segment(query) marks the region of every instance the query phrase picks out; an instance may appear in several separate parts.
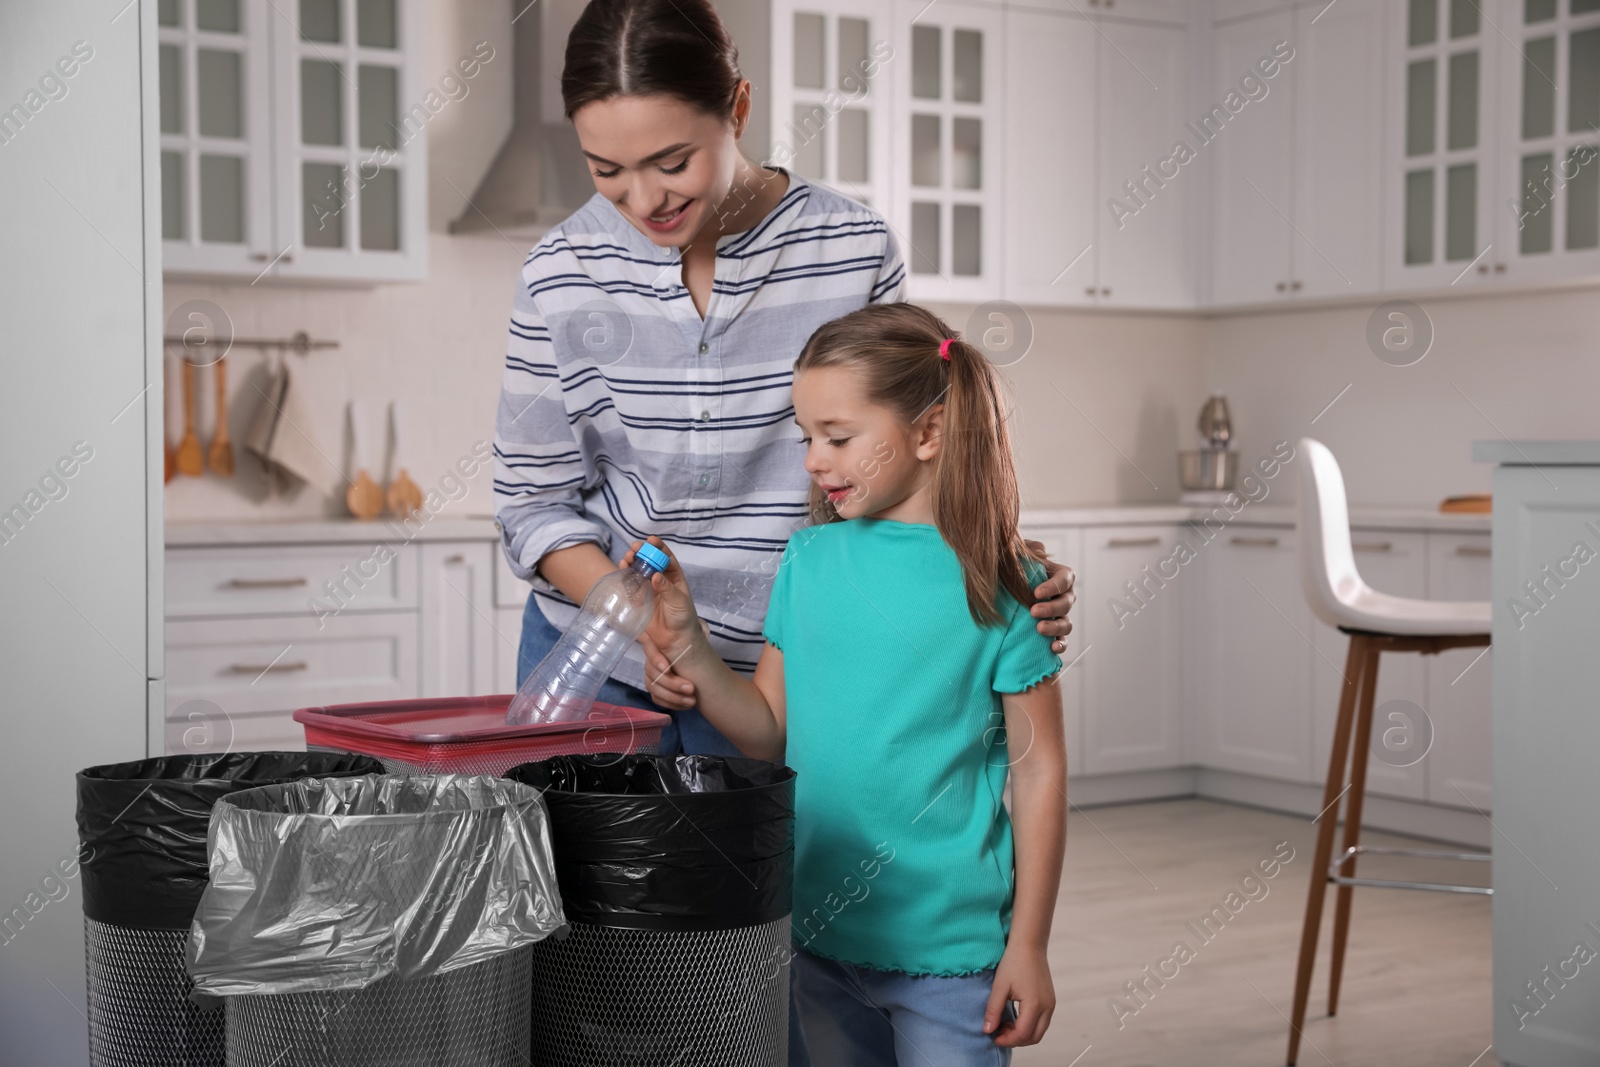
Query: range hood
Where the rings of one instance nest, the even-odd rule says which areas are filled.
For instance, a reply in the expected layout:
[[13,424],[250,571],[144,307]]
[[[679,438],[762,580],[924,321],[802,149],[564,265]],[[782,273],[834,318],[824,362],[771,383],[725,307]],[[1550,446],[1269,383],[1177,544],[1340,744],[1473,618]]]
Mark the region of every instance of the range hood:
[[498,230],[508,236],[536,239],[585,203],[595,190],[573,126],[564,116],[559,86],[567,37],[586,0],[510,0],[513,76],[512,127],[508,137],[458,218],[449,224],[451,234]]

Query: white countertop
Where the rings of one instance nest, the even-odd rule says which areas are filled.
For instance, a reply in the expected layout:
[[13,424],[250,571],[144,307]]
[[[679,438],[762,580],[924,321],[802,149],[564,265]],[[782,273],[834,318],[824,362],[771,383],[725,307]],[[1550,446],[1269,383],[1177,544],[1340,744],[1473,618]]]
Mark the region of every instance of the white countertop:
[[[341,519],[283,522],[203,522],[173,523],[166,525],[166,544],[170,547],[190,547],[258,544],[385,543],[497,540],[498,532],[491,516],[440,516],[409,525],[387,519],[368,521]],[[1024,527],[1075,526],[1166,525],[1199,520],[1217,511],[1227,516],[1227,509],[1166,504],[1162,505],[1122,505],[1024,510],[1021,517]],[[1486,514],[1442,514],[1433,509],[1357,508],[1351,510],[1352,525],[1355,529],[1460,532],[1489,532],[1490,516]],[[1247,504],[1228,520],[1228,525],[1291,527],[1295,521],[1295,510],[1291,505]]]
[[1526,466],[1553,465],[1600,465],[1600,440],[1564,440],[1552,439],[1516,441],[1506,439],[1497,441],[1481,440],[1472,442],[1472,457],[1475,462]]

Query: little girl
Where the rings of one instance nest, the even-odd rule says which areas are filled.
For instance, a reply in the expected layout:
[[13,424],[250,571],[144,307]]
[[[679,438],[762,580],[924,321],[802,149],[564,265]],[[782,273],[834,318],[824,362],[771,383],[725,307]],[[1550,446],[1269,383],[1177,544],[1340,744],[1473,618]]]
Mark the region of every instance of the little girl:
[[[793,927],[795,996],[812,1059],[832,1067],[1007,1065],[1011,1048],[1040,1041],[1056,1003],[1046,952],[1064,850],[1066,762],[1056,657],[1027,608],[1045,571],[1028,553],[1018,532],[1019,497],[996,373],[986,358],[921,306],[871,304],[819,327],[795,363],[793,401],[812,484],[813,515],[824,520],[791,536],[775,578],[753,681],[727,668],[708,642],[678,561],[653,579],[658,600],[649,635],[692,693],[703,715],[748,756],[786,762],[797,771]],[[1001,800],[1010,773],[1011,814]]]

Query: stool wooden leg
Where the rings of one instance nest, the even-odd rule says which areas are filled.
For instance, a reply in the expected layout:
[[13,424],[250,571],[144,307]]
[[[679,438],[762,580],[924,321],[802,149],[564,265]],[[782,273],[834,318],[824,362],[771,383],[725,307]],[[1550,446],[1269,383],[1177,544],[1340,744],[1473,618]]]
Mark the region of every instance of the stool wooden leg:
[[1363,672],[1368,662],[1368,638],[1352,634],[1345,672],[1346,683],[1342,691],[1319,822],[1318,835],[1310,872],[1308,896],[1300,946],[1286,1062],[1291,1067],[1295,1064],[1307,1007],[1333,844],[1338,804],[1344,792],[1351,731]]
[[[1375,694],[1381,654],[1380,648],[1374,644],[1368,652],[1366,665],[1363,671],[1355,721],[1351,768],[1351,786],[1345,805],[1344,850],[1355,847],[1360,839]],[[1330,1017],[1337,1012],[1350,915],[1353,887],[1341,884],[1337,891],[1333,934],[1328,1009]],[[1348,877],[1355,873],[1356,861],[1353,856],[1341,866],[1340,874]]]

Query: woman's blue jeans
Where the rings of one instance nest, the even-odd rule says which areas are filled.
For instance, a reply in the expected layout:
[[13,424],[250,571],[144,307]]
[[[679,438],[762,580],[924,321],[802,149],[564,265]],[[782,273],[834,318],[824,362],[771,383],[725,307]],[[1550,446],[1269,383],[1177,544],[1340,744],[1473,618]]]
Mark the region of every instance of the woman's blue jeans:
[[[656,711],[673,717],[673,722],[663,729],[659,751],[667,755],[687,754],[740,755],[736,747],[709,723],[697,709],[669,710],[654,703],[647,692],[612,678],[603,683],[598,699],[607,703]],[[517,681],[519,688],[528,675],[561,638],[562,633],[551,624],[538,608],[535,597],[530,594],[526,602],[518,654]],[[810,1061],[795,1004],[791,977],[789,1020],[789,1067],[810,1067]]]

